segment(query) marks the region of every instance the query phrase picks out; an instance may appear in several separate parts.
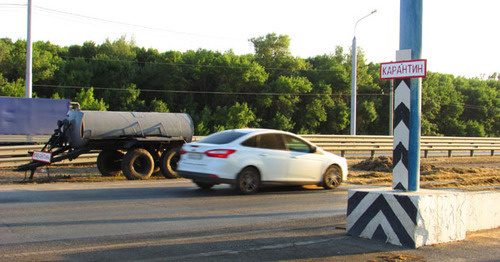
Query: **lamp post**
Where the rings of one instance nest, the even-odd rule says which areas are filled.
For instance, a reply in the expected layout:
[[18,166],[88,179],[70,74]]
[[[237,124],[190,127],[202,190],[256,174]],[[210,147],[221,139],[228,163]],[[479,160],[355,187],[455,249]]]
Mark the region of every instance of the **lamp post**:
[[26,66],[25,93],[25,97],[28,98],[32,98],[32,48],[31,29],[32,7],[32,1],[28,0],[27,29],[26,58]]
[[354,29],[354,35],[352,45],[352,63],[351,90],[351,119],[350,134],[352,135],[356,135],[356,106],[357,100],[356,96],[357,76],[357,65],[356,38],[355,34],[356,28],[359,22],[369,16],[375,13],[378,10],[373,10],[372,12],[365,16],[359,19],[356,23]]

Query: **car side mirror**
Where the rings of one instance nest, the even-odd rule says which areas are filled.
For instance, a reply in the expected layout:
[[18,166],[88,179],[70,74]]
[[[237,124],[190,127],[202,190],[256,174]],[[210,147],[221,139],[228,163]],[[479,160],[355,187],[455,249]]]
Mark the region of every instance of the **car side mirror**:
[[317,147],[315,146],[314,145],[311,149],[311,153],[316,153],[317,151]]

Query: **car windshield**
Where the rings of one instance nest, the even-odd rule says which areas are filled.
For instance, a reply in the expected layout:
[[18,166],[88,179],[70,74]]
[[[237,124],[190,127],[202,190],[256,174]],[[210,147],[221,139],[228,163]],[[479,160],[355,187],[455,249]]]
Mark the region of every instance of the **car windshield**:
[[205,138],[200,140],[199,143],[214,144],[226,144],[238,139],[238,138],[247,134],[246,132],[240,132],[232,130],[230,131],[226,131],[217,133],[210,135]]

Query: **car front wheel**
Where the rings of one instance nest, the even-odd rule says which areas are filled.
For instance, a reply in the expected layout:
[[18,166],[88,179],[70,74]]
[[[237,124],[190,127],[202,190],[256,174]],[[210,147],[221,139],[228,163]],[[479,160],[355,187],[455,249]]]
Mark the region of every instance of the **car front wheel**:
[[323,181],[322,186],[326,189],[333,189],[339,186],[342,182],[342,172],[339,166],[333,165],[328,168],[325,173],[323,177]]
[[236,190],[241,193],[246,195],[255,193],[258,191],[260,184],[260,175],[257,169],[256,169],[252,167],[246,167],[239,173],[237,178],[236,185]]

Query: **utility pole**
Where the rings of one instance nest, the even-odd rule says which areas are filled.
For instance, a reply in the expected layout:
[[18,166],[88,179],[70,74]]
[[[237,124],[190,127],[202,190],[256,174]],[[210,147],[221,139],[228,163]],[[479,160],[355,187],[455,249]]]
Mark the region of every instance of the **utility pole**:
[[354,29],[354,35],[352,45],[352,61],[351,90],[351,118],[350,131],[350,135],[356,135],[356,116],[357,106],[356,108],[357,100],[357,95],[356,91],[357,83],[357,53],[356,38],[355,34],[356,28],[359,22],[369,16],[375,13],[378,10],[373,10],[372,12],[365,16],[359,19],[356,23]]
[[27,34],[26,55],[26,68],[25,89],[25,97],[28,98],[32,98],[32,48],[31,29],[32,7],[32,0],[28,0],[27,26]]

